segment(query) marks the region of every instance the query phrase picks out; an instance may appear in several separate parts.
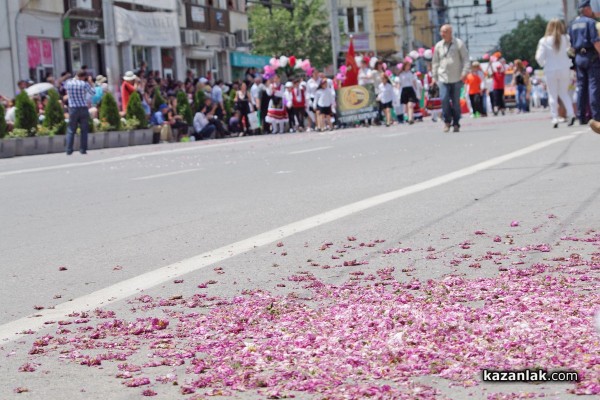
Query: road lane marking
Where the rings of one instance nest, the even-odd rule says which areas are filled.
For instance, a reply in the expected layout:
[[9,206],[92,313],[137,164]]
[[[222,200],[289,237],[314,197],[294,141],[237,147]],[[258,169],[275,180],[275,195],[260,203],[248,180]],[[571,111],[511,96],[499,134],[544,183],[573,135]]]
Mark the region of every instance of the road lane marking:
[[142,153],[113,157],[99,160],[77,163],[72,163],[41,167],[40,167],[0,172],[0,177],[14,175],[36,172],[41,172],[79,167],[131,160],[145,157],[158,156],[168,154],[173,154],[214,148],[235,145],[251,143],[262,139],[249,139],[241,141],[194,146],[183,148]]
[[75,312],[97,308],[135,295],[142,291],[161,285],[168,281],[252,250],[297,234],[389,202],[445,184],[465,177],[567,140],[572,140],[576,137],[571,134],[540,142],[507,154],[496,157],[425,181],[349,204],[257,235],[145,273],[64,303],[59,304],[53,309],[42,310],[37,313],[38,317],[28,316],[0,325],[0,342],[12,341],[18,338],[20,332],[30,329],[37,330],[43,328],[46,321],[64,319],[66,315]]
[[191,169],[176,171],[165,173],[147,176],[135,178],[132,178],[132,180],[144,180],[157,178],[175,175],[203,170],[201,168],[197,168],[195,169]]
[[307,153],[325,150],[328,149],[333,148],[333,146],[323,146],[325,147],[321,147],[303,150],[291,152],[287,154],[291,155],[302,154]]

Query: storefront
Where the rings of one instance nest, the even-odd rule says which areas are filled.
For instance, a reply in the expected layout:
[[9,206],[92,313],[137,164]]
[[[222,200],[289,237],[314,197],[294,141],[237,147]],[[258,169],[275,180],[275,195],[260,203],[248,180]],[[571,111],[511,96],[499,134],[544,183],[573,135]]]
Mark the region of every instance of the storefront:
[[49,75],[55,76],[65,70],[64,55],[62,39],[61,22],[60,15],[48,15],[21,13],[16,23],[17,29],[16,41],[19,57],[19,79],[30,79],[36,82],[44,82]]
[[235,80],[241,79],[245,79],[246,71],[250,68],[255,68],[258,70],[262,69],[264,66],[269,64],[270,57],[266,56],[254,55],[245,53],[237,52],[230,52],[230,61],[232,72],[232,79]]
[[98,19],[89,19],[77,17],[69,17],[64,20],[63,25],[63,37],[65,40],[65,48],[67,63],[67,69],[71,71],[78,71],[82,66],[86,66],[91,75],[96,75],[103,70],[102,59],[103,61],[102,48],[97,42],[104,38],[103,21]]

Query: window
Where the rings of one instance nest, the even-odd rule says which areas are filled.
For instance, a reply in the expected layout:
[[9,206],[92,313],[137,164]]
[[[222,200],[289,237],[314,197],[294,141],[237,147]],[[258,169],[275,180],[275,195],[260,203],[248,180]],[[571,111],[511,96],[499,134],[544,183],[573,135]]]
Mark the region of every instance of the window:
[[145,61],[147,65],[147,71],[152,69],[152,62],[151,56],[152,48],[148,47],[138,46],[132,46],[133,60],[134,69],[136,70],[140,68],[143,61]]
[[365,8],[346,8],[346,16],[345,20],[346,24],[346,33],[359,33],[366,32],[364,18],[365,12]]

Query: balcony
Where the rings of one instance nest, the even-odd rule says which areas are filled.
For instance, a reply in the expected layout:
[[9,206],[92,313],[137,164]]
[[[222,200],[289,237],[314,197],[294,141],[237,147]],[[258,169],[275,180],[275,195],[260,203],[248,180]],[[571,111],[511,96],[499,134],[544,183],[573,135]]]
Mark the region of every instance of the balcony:
[[205,31],[212,31],[230,33],[230,16],[228,10],[207,6],[196,5],[189,3],[185,3],[187,28]]

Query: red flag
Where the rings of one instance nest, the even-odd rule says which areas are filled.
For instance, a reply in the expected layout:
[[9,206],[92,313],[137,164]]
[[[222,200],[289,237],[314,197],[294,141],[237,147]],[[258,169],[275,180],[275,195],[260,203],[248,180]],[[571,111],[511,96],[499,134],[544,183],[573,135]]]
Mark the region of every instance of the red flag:
[[346,65],[347,69],[346,73],[346,77],[343,84],[344,87],[349,86],[358,85],[358,76],[359,68],[356,62],[355,58],[355,54],[352,35],[351,37],[346,58]]

